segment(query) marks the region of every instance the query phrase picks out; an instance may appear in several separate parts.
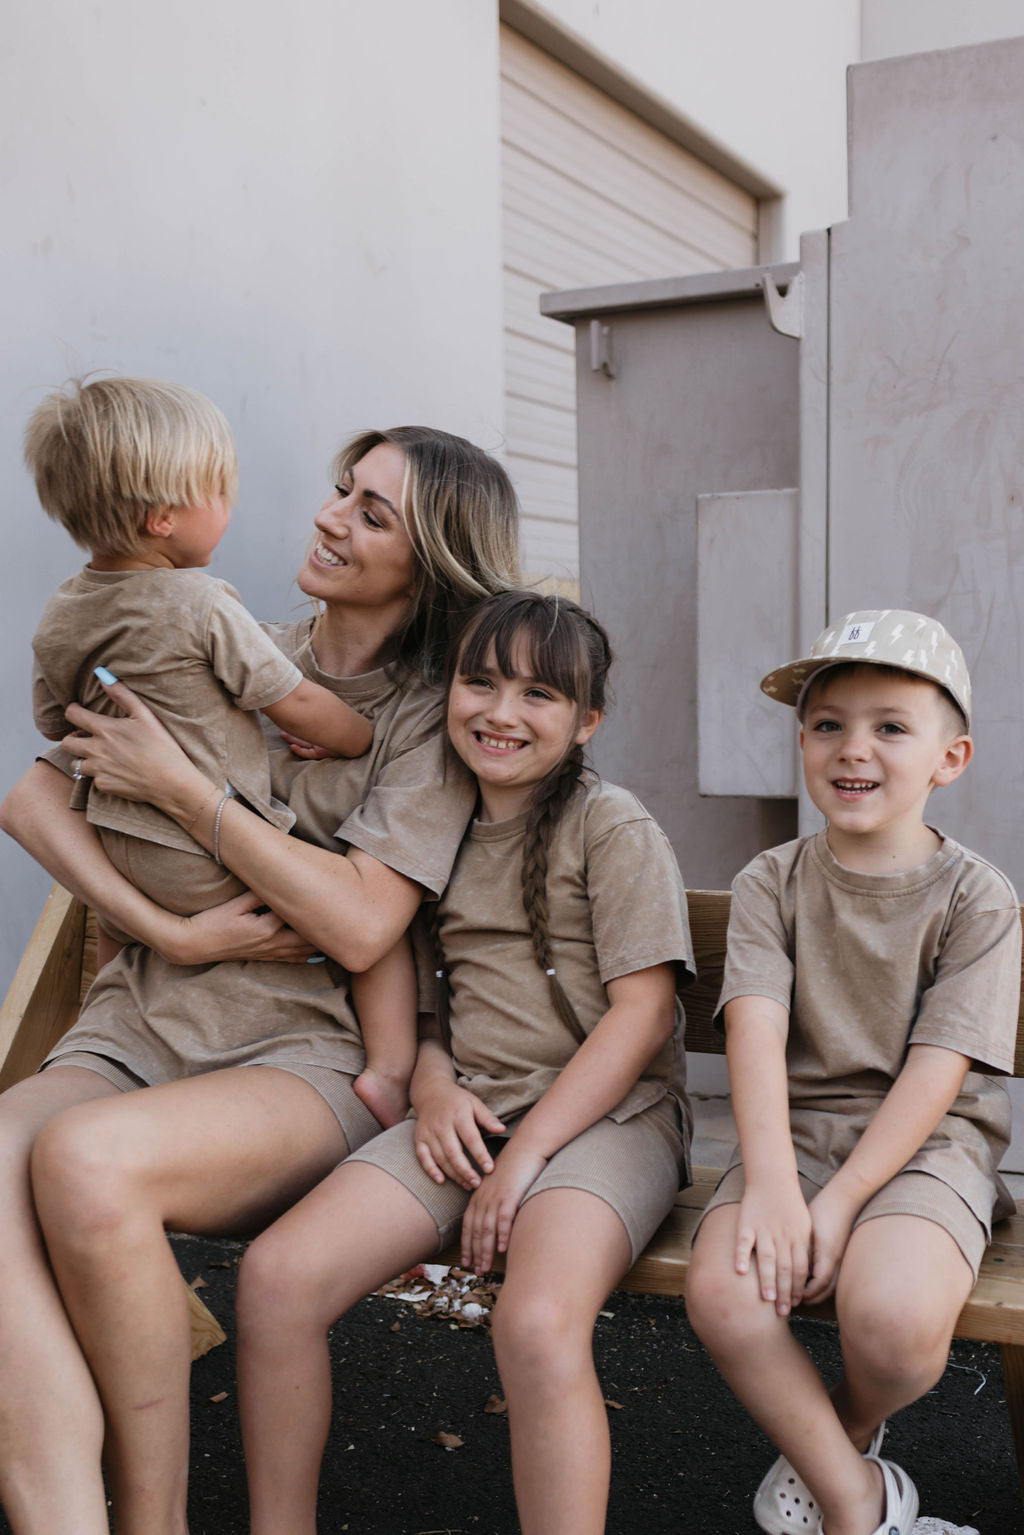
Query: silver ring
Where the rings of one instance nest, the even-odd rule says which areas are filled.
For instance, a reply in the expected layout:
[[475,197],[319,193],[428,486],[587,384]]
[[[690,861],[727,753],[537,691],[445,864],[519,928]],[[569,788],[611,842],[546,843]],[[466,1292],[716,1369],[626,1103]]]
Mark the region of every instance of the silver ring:
[[83,761],[82,757],[77,757],[72,760],[72,779],[79,780],[83,779],[84,775],[81,770]]

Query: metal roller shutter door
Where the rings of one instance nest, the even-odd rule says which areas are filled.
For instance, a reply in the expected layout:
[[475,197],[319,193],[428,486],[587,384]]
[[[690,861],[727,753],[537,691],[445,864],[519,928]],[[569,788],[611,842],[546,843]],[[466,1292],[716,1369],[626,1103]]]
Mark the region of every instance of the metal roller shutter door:
[[538,313],[541,292],[753,265],[757,260],[757,199],[506,25],[501,29],[505,370],[507,465],[524,504],[523,567],[526,575],[574,579],[578,572],[574,340],[571,329]]

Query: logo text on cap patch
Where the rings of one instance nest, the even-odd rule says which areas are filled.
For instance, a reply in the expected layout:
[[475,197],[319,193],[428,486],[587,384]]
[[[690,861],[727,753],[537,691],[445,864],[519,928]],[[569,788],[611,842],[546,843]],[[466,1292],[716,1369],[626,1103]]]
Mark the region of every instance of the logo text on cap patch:
[[875,621],[854,623],[848,626],[842,633],[838,641],[838,647],[867,643],[875,625]]

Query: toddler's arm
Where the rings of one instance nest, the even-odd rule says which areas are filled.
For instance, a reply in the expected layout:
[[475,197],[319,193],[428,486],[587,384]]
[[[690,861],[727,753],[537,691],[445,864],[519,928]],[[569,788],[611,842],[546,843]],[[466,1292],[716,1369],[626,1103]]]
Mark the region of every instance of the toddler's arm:
[[756,1259],[761,1296],[784,1317],[803,1295],[808,1269],[811,1221],[799,1184],[789,1121],[788,1083],[785,1051],[789,1022],[788,1010],[774,999],[745,994],[728,1002],[724,1009],[730,1083],[745,1178],[737,1231],[736,1271],[747,1273],[752,1253]]
[[404,1118],[409,1108],[409,1086],[417,1056],[417,980],[410,939],[406,932],[386,955],[368,969],[351,977],[351,993],[366,1051],[367,1063],[354,1085],[354,1091],[386,1129]]
[[265,707],[263,711],[281,730],[342,757],[359,757],[369,750],[373,735],[372,724],[349,705],[322,686],[304,678],[291,692],[274,704]]
[[836,1271],[857,1214],[878,1190],[901,1170],[927,1140],[958,1097],[971,1064],[969,1057],[940,1046],[923,1044],[910,1046],[905,1064],[849,1158],[811,1203],[813,1273],[805,1297],[812,1302],[826,1297],[834,1287]]

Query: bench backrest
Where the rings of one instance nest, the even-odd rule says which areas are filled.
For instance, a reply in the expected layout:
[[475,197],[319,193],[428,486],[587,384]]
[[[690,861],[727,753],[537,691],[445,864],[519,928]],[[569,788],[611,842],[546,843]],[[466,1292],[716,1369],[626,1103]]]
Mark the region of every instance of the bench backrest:
[[[724,963],[730,901],[730,892],[691,890],[688,894],[689,914],[698,978],[684,995],[686,1018],[686,1046],[689,1051],[724,1054],[725,1048],[724,1034],[714,1028],[712,1022],[720,990]],[[1018,1017],[1014,1070],[1014,1077],[1024,1077],[1024,991]]]

